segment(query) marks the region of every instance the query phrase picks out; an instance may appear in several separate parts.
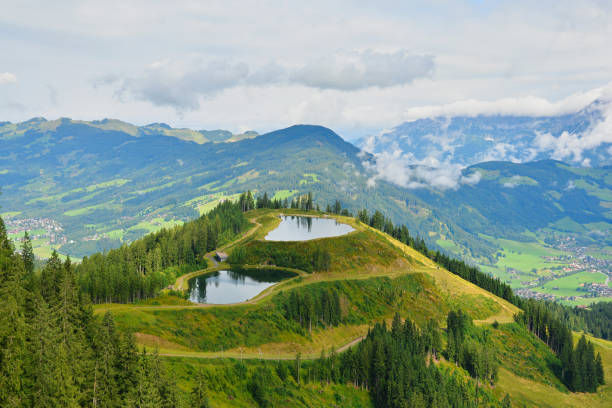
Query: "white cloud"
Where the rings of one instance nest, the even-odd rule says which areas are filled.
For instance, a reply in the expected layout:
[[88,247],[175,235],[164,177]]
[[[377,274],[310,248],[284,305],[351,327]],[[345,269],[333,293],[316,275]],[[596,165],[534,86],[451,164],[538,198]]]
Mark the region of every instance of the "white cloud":
[[236,86],[247,78],[250,68],[244,63],[235,63],[227,61],[214,61],[202,64],[197,64],[201,61],[195,61],[184,66],[180,64],[169,64],[165,62],[156,62],[150,65],[149,69],[139,77],[133,77],[125,79],[119,93],[121,95],[130,94],[137,99],[147,101],[157,106],[170,106],[175,108],[179,111],[188,110],[194,110],[200,107],[200,97],[213,95],[221,90]]
[[[563,160],[575,162],[585,166],[589,166],[591,161],[587,158],[583,158],[584,152],[598,147],[605,144],[612,144],[612,99],[603,104],[602,115],[603,119],[591,125],[589,129],[584,132],[571,133],[567,131],[556,137],[548,133],[537,133],[535,140],[535,147],[541,151],[550,152],[552,158],[559,160]],[[601,97],[609,97],[608,92]]]
[[436,157],[428,157],[419,162],[414,162],[412,157],[397,149],[376,154],[374,162],[364,161],[363,165],[373,174],[368,181],[368,186],[373,186],[377,180],[384,180],[409,189],[424,188],[433,188],[443,190],[459,188],[462,184],[475,185],[480,181],[482,175],[478,172],[465,175],[462,166],[448,162],[440,163]]
[[573,113],[583,108],[596,99],[609,94],[612,87],[612,82],[607,86],[573,94],[558,101],[554,102],[542,97],[530,96],[510,98],[503,98],[491,101],[470,99],[453,102],[448,104],[419,106],[406,109],[403,115],[406,121],[427,118],[457,116],[465,116],[472,117],[480,115],[510,115],[533,116],[552,116]]
[[434,68],[434,57],[429,55],[416,55],[406,50],[399,50],[395,52],[386,53],[368,50],[361,52],[355,52],[341,53],[317,59],[296,70],[290,77],[291,81],[311,87],[323,89],[333,89],[347,91],[375,87],[384,88],[408,84],[419,78],[431,75]]
[[[34,116],[69,116],[80,119],[113,117],[140,124],[162,121],[177,127],[271,130],[290,125],[300,112],[312,122],[329,126],[352,138],[396,125],[408,119],[430,115],[478,112],[544,114],[571,110],[571,106],[556,106],[557,102],[581,91],[599,87],[611,80],[612,53],[607,52],[612,36],[610,2],[595,0],[572,2],[565,0],[478,2],[435,1],[385,2],[374,5],[370,2],[334,1],[287,2],[246,0],[175,1],[67,0],[59,2],[22,1],[2,3],[0,47],[9,56],[1,70],[18,73],[20,86],[3,86],[0,95],[0,114],[3,120],[19,121]],[[230,63],[229,76],[216,85],[202,75],[212,60]],[[329,98],[337,100],[328,107],[337,111],[301,107],[305,100],[312,104]],[[180,79],[193,73],[199,80],[196,91],[188,88]],[[62,92],[56,106],[49,101],[47,84]],[[116,99],[115,90],[124,79],[131,79],[120,101]],[[246,79],[233,71],[242,62],[249,68]],[[206,58],[193,66],[184,63],[194,53]],[[26,107],[19,111],[2,108],[10,100]]]
[[4,84],[15,83],[17,82],[17,76],[13,74],[8,72],[3,72],[5,73],[0,73],[0,85]]
[[[385,88],[409,84],[415,79],[431,74],[434,65],[433,57],[410,54],[406,49],[390,53],[381,53],[367,50],[362,52],[338,53],[315,60],[298,67],[288,67],[275,61],[271,61],[253,70],[247,63],[227,60],[216,60],[206,61],[202,56],[193,55],[184,62],[163,60],[152,62],[144,73],[124,79],[119,93],[122,97],[128,94],[139,100],[147,101],[158,106],[171,106],[179,111],[200,109],[200,97],[210,97],[228,88],[273,85],[282,86],[299,85],[314,88],[353,91],[371,87]],[[94,86],[107,85],[116,81],[116,75],[104,75],[93,81]]]

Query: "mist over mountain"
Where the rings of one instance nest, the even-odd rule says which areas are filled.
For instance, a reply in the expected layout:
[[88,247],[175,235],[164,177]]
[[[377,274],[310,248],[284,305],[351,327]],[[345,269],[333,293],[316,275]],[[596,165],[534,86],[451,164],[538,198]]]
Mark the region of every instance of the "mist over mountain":
[[460,184],[477,182],[477,178],[465,179],[461,170],[465,167],[485,161],[505,161],[523,163],[541,160],[560,160],[575,166],[586,167],[598,167],[612,164],[612,103],[606,99],[598,99],[577,112],[552,116],[479,115],[471,116],[440,116],[403,123],[387,132],[359,140],[356,144],[365,150],[375,154],[379,159],[376,167],[377,179],[384,179],[409,188],[428,186],[443,188],[456,188]]

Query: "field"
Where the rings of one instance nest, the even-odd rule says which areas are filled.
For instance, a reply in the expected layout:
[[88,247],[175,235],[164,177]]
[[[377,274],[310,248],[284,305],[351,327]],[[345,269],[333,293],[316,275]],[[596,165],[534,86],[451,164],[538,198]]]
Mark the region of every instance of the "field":
[[497,244],[502,248],[498,253],[499,255],[495,267],[500,270],[504,270],[508,268],[516,269],[523,272],[530,272],[534,270],[546,269],[547,268],[565,265],[563,263],[548,261],[543,257],[548,256],[568,255],[568,253],[545,246],[537,242],[522,242],[503,239],[496,239],[480,234],[485,238]]
[[545,293],[550,293],[561,296],[582,296],[586,293],[580,290],[584,285],[586,283],[597,283],[601,284],[607,282],[607,276],[599,272],[594,272],[584,271],[562,277],[548,282],[542,286],[536,288],[537,291]]

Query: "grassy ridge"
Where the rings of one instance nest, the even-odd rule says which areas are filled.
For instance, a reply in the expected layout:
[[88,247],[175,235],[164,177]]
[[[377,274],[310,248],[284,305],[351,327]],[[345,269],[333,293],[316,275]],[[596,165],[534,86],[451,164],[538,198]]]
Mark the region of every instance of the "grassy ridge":
[[[244,379],[232,381],[231,373],[236,362],[226,358],[292,359],[300,351],[305,359],[318,357],[322,349],[359,341],[373,322],[389,319],[395,311],[419,324],[432,317],[442,321],[449,310],[459,307],[469,312],[477,323],[484,324],[495,347],[500,364],[499,379],[491,391],[500,399],[509,394],[515,406],[611,406],[612,390],[610,385],[603,386],[597,394],[570,393],[553,373],[559,362],[546,345],[511,320],[516,307],[445,270],[411,248],[381,232],[349,219],[339,219],[354,226],[358,231],[342,237],[295,243],[271,243],[260,240],[279,223],[276,211],[264,210],[251,213],[258,228],[239,243],[257,247],[276,245],[290,245],[301,251],[324,246],[332,252],[332,271],[303,275],[272,287],[253,302],[239,305],[192,307],[171,299],[158,299],[159,306],[142,307],[126,306],[105,306],[97,311],[112,310],[119,328],[134,331],[141,345],[158,347],[161,354],[196,358],[168,358],[166,363],[175,368],[181,386],[187,390],[195,369],[203,367],[214,383],[224,384],[210,391],[215,406],[253,406]],[[286,319],[279,304],[292,291],[313,291],[319,288],[334,288],[342,298],[343,322],[338,327],[316,328],[310,333],[295,322]],[[281,406],[368,406],[370,400],[364,392],[342,385],[309,384],[300,388],[274,386],[271,398]],[[597,351],[602,353],[607,379],[612,378],[612,343],[593,339]],[[249,361],[249,371],[258,364],[273,367],[274,362]],[[487,325],[496,321],[503,323],[494,328]],[[352,250],[354,244],[359,244],[359,251]],[[457,375],[465,375],[460,368]]]
[[[258,228],[241,240],[240,244],[250,248],[265,249],[276,247],[286,248],[305,253],[321,248],[328,250],[332,256],[330,271],[305,275],[275,285],[247,304],[228,306],[182,306],[163,299],[157,302],[162,306],[148,308],[104,305],[97,308],[98,313],[107,310],[112,311],[120,327],[137,333],[142,344],[161,347],[168,354],[195,352],[203,354],[223,351],[239,355],[243,352],[253,356],[263,354],[292,356],[297,351],[316,354],[322,347],[341,346],[366,333],[369,325],[376,321],[391,318],[395,310],[419,323],[430,317],[437,318],[441,323],[449,309],[460,307],[470,312],[475,319],[485,321],[511,321],[515,308],[506,302],[446,271],[409,247],[349,217],[337,217],[340,221],[351,224],[357,231],[341,237],[300,242],[269,242],[261,239],[279,224],[278,211],[259,210],[251,213],[251,220]],[[285,319],[279,300],[283,292],[310,290],[318,287],[336,289],[342,298],[344,318],[340,327],[319,329],[307,334],[297,323]],[[257,257],[257,251],[253,251],[249,264],[264,263],[266,259]],[[304,213],[300,211],[284,211],[284,213]]]

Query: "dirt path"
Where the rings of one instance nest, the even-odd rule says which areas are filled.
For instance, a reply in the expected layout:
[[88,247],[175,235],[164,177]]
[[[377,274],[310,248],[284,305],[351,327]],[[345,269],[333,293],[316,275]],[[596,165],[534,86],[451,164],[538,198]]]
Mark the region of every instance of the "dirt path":
[[[453,292],[458,289],[460,293],[464,292],[468,294],[483,295],[491,297],[501,306],[501,310],[493,316],[483,320],[475,321],[476,324],[489,324],[496,320],[500,322],[512,321],[512,316],[516,312],[514,306],[451,273],[441,269],[429,259],[411,250],[405,245],[383,233],[376,231],[387,239],[392,244],[400,248],[405,255],[416,259],[422,262],[427,273],[433,276],[438,284],[442,285],[446,291]],[[170,350],[163,350],[162,356],[212,359],[217,358],[236,358],[278,360],[291,360],[295,358],[295,354],[258,353],[251,350],[247,353],[239,352],[235,349],[228,352],[200,352],[178,351],[174,353]],[[252,299],[242,302],[221,305],[213,304],[165,305],[138,306],[134,305],[113,306],[97,309],[96,314],[107,310],[135,309],[152,310],[173,310],[196,309],[202,308],[245,305],[258,302],[274,293],[280,288],[285,288],[282,282],[266,289]],[[206,259],[210,260],[212,266],[203,270],[193,272],[178,277],[173,288],[183,290],[187,281],[195,276],[221,269],[228,264],[220,263],[214,258],[215,251],[221,251],[239,244],[255,234],[263,226],[257,221],[258,217],[254,217],[248,220],[255,225],[244,233],[240,238],[206,254]],[[365,335],[361,335],[338,348],[336,352],[342,352],[364,340]],[[314,359],[319,357],[319,353],[302,355],[303,359]],[[344,278],[329,275],[324,277],[318,276],[324,280],[332,280]],[[307,274],[302,271],[293,271],[302,276]],[[352,280],[362,278],[361,276],[351,276]],[[372,276],[368,274],[363,276],[364,279]],[[290,282],[291,278],[283,283]]]
[[248,220],[254,224],[255,224],[250,230],[245,233],[237,240],[231,242],[204,255],[204,257],[213,265],[202,270],[191,272],[187,274],[179,276],[172,287],[172,289],[178,291],[186,289],[186,282],[193,277],[199,275],[206,273],[208,271],[213,271],[221,265],[216,259],[214,254],[218,251],[222,251],[243,241],[255,233],[262,225],[254,218]]
[[[236,353],[235,350],[230,352],[211,352],[177,353],[159,353],[160,356],[171,357],[197,358],[202,359],[232,358],[237,359],[254,359],[278,361],[279,360],[295,360],[295,354],[272,355],[268,353]],[[366,336],[364,335],[356,338],[336,349],[337,354],[343,352],[361,342]],[[301,354],[301,360],[313,360],[320,357],[320,353]]]

